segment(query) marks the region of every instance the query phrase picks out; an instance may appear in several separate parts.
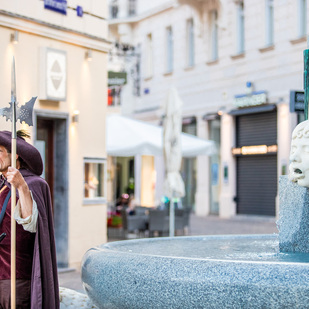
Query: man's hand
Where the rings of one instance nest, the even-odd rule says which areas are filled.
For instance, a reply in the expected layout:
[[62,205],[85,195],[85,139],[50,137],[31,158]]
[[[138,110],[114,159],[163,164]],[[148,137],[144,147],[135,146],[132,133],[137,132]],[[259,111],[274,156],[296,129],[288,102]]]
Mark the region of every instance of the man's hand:
[[18,169],[12,167],[8,167],[7,177],[7,181],[14,186],[17,190],[21,190],[23,187],[28,189],[27,183],[25,181]]
[[21,207],[21,216],[22,218],[26,218],[32,214],[32,209],[33,203],[29,188],[26,182],[21,174],[18,169],[11,167],[8,168],[7,177],[7,181],[12,185],[18,190],[20,203]]

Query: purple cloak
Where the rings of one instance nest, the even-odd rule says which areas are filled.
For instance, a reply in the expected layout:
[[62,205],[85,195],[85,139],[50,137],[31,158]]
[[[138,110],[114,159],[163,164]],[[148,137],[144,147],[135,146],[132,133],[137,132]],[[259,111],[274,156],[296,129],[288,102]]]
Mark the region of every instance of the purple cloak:
[[49,186],[44,179],[25,169],[19,169],[33,195],[34,200],[36,201],[39,214],[38,216],[37,229],[34,246],[33,257],[31,283],[31,309],[56,309],[60,308],[58,278],[56,256],[52,206]]

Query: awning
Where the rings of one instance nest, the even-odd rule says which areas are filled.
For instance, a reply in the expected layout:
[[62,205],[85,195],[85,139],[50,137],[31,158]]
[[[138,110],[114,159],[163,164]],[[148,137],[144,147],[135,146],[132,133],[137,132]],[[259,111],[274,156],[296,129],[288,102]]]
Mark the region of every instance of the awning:
[[[153,155],[151,156],[163,155],[163,132],[161,127],[144,122],[119,115],[115,114],[107,116],[106,137],[107,154],[110,156],[126,157],[138,155]],[[184,133],[181,134],[182,156],[185,157],[195,157],[201,155],[212,155],[217,152],[215,144],[213,141],[202,139],[192,135]]]
[[276,104],[266,104],[268,105],[263,105],[254,107],[237,109],[231,110],[228,114],[235,116],[250,114],[268,112],[270,112],[276,109]]

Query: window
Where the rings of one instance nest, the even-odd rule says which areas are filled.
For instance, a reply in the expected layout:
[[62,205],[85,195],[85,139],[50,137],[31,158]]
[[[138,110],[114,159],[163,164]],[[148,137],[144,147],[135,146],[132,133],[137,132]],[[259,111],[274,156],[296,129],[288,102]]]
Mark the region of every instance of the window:
[[117,106],[121,105],[121,86],[113,86],[108,88],[108,106]]
[[102,203],[106,202],[106,159],[100,159],[84,158],[84,203],[89,204],[98,203]]
[[245,46],[244,45],[244,35],[245,37],[244,28],[244,5],[243,1],[242,1],[237,4],[237,46],[236,51],[239,55],[240,54],[244,53]]
[[110,10],[110,15],[112,19],[114,19],[118,18],[118,2],[117,0],[113,0],[111,1]]
[[265,25],[265,40],[266,46],[270,46],[274,44],[274,15],[273,0],[266,0],[266,11],[265,18],[266,16]]
[[127,82],[127,74],[126,72],[122,72],[108,71],[108,106],[117,106],[121,105],[121,94],[122,88]]
[[167,73],[172,72],[173,70],[173,36],[172,27],[168,27],[167,29],[166,27],[166,69]]
[[145,54],[146,60],[146,76],[147,78],[152,77],[153,73],[153,54],[152,39],[152,35],[151,33],[147,35],[146,42],[146,56]]
[[305,37],[307,33],[307,0],[298,0],[298,11],[299,9],[298,16],[299,16],[298,21],[298,37]]
[[194,25],[192,17],[191,19],[187,20],[187,65],[188,67],[192,67],[194,64],[195,59],[194,58]]
[[210,60],[213,61],[218,59],[218,15],[216,10],[212,10],[210,14],[210,44],[211,48],[210,55]]
[[136,15],[136,0],[128,0],[128,16],[132,16]]

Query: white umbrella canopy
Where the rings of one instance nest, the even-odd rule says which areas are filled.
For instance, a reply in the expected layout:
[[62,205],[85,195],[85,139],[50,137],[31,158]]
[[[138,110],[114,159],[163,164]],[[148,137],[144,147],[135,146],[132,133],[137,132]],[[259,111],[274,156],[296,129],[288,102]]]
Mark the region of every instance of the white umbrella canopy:
[[164,156],[166,172],[164,186],[164,191],[165,195],[171,199],[176,198],[183,197],[185,193],[184,183],[180,174],[181,162],[182,159],[181,142],[182,114],[182,106],[183,104],[175,88],[170,88],[167,98],[163,107],[164,111],[163,133]]
[[[156,156],[163,155],[163,128],[159,126],[153,125],[142,121],[136,120],[116,114],[112,114],[107,117],[106,130],[106,144],[107,154],[111,156],[128,157],[138,155],[149,155]],[[212,155],[217,152],[215,144],[213,141],[202,139],[186,133],[181,133],[181,143],[182,157],[194,157],[200,155]]]

